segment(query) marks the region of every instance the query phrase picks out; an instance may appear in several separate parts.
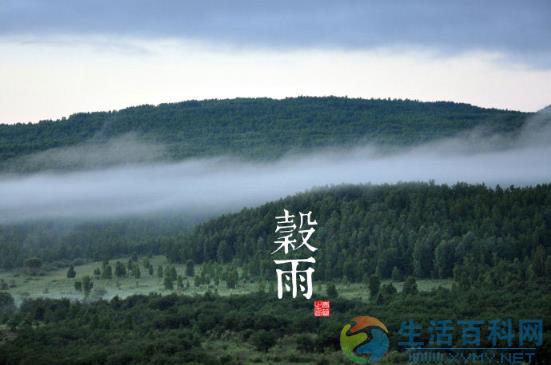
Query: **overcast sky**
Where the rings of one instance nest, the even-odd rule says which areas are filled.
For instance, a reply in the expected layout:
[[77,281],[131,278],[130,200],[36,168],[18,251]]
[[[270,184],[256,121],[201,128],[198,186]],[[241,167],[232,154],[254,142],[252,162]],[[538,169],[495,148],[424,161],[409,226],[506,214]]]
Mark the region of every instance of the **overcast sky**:
[[357,97],[383,97],[461,101],[481,106],[536,111],[551,102],[551,1],[441,1],[437,0],[369,1],[204,0],[198,1],[108,0],[0,0],[0,122],[20,122],[62,117],[75,112],[116,109],[137,104],[152,104],[190,99],[245,97],[250,96],[345,95]]

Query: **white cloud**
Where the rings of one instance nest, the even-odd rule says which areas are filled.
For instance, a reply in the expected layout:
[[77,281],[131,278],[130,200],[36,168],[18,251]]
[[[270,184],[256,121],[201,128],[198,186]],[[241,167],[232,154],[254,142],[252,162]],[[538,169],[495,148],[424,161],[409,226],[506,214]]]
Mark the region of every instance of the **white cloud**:
[[23,42],[13,38],[0,41],[0,122],[36,121],[48,118],[56,118],[83,111],[111,110],[139,104],[153,104],[193,99],[267,96],[277,98],[301,95],[330,95],[372,98],[406,98],[424,100],[447,100],[470,103],[481,106],[535,111],[551,102],[551,70],[533,69],[502,62],[499,54],[476,52],[454,55],[439,55],[421,50],[402,50],[378,49],[367,51],[357,51],[329,49],[307,49],[303,50],[223,47],[210,44],[177,41],[125,40],[114,42],[96,37],[87,41],[66,39],[49,42]]

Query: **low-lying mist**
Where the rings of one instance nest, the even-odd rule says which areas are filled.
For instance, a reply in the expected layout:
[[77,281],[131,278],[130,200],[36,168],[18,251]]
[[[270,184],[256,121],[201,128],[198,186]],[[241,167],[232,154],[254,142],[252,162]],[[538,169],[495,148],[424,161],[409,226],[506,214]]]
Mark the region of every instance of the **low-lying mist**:
[[[514,141],[505,142],[501,136],[490,136],[477,132],[385,154],[375,146],[362,146],[318,151],[302,155],[294,154],[272,162],[252,162],[229,157],[187,160],[179,162],[143,162],[107,168],[69,172],[46,172],[29,175],[0,175],[0,223],[13,223],[44,219],[96,219],[171,212],[207,215],[238,210],[246,206],[253,206],[318,186],[345,183],[370,183],[374,184],[433,180],[437,183],[453,184],[457,182],[482,183],[489,185],[527,185],[551,182],[551,125],[535,117]],[[95,151],[88,146],[85,150],[68,150],[69,155],[79,152],[80,156],[70,158],[86,161],[95,161],[93,155],[104,156],[107,151]],[[63,151],[55,151],[51,158],[63,158]],[[117,150],[118,155],[112,158],[120,159],[122,150]],[[49,155],[41,154],[40,160]],[[143,150],[152,150],[150,145]]]

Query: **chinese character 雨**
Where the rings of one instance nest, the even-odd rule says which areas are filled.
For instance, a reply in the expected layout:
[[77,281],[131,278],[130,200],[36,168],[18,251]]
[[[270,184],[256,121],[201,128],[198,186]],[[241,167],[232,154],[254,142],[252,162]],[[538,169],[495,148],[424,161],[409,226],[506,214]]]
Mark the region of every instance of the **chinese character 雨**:
[[284,292],[292,292],[292,298],[296,298],[298,291],[299,290],[306,299],[310,299],[312,295],[312,273],[315,271],[311,266],[304,270],[298,270],[299,263],[315,263],[315,258],[311,257],[307,259],[276,260],[274,260],[275,264],[280,265],[287,264],[291,264],[291,270],[286,270],[276,269],[278,284],[278,298],[282,300]]

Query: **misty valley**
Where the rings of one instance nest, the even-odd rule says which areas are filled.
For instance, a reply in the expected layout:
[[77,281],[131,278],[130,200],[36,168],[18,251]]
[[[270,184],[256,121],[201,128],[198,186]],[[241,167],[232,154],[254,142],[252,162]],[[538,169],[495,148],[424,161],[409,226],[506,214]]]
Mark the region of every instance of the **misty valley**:
[[[240,364],[247,363],[346,364],[338,337],[344,324],[356,315],[369,314],[385,321],[391,350],[379,363],[407,363],[411,352],[399,350],[401,324],[414,318],[426,329],[434,319],[456,320],[541,319],[543,342],[534,349],[534,364],[551,362],[551,148],[551,112],[548,107],[537,113],[478,108],[467,104],[397,100],[298,97],[276,100],[268,98],[194,101],[154,106],[145,105],[111,112],[80,113],[61,120],[0,126],[0,364]],[[275,220],[284,210],[312,212],[317,220],[313,298],[277,298],[274,260]],[[314,300],[330,300],[331,316],[321,318],[313,315]],[[493,346],[485,332],[479,347]],[[418,340],[429,344],[431,334],[423,332]]]

